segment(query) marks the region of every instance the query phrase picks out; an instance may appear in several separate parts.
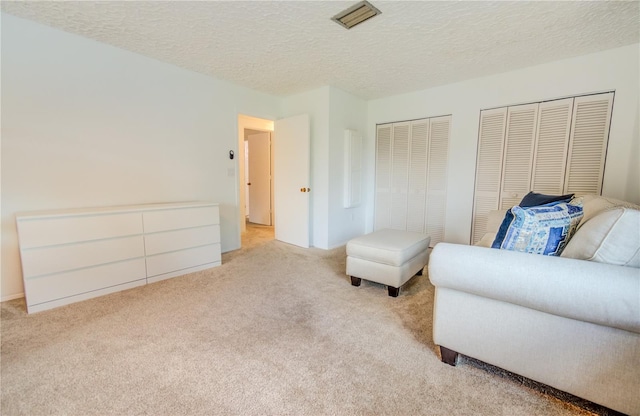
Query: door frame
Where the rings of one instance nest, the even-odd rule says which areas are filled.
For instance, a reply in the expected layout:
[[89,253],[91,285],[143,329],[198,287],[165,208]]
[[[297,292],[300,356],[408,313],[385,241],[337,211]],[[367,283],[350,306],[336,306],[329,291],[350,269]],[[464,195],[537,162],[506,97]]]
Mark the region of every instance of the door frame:
[[[273,225],[273,186],[271,165],[273,160],[271,149],[272,133],[267,131],[251,130],[245,129],[245,152],[249,149],[249,155],[245,154],[245,173],[249,175],[245,189],[245,197],[250,199],[245,204],[245,209],[248,209],[248,216],[249,222],[270,226]],[[265,200],[260,200],[265,197],[268,197],[268,204],[264,204]],[[258,175],[252,173],[253,167],[257,169]],[[252,156],[252,151],[255,151],[256,155]],[[263,183],[265,178],[268,182],[267,184]],[[264,185],[256,187],[258,183]],[[258,153],[265,151],[264,155]],[[268,208],[268,213],[263,212]],[[254,136],[260,136],[257,140]],[[254,165],[258,162],[258,166]]]
[[[244,145],[245,129],[270,132],[273,137],[274,125],[274,121],[271,119],[255,117],[239,113],[238,116],[238,139],[236,156],[238,165],[237,197],[239,210],[239,228],[238,239],[241,248],[241,233],[246,231],[246,211],[245,207],[246,203],[245,196],[246,189],[245,166],[245,150]],[[273,223],[273,188],[271,201],[272,211],[272,225]],[[271,164],[273,172],[273,155],[271,155]],[[271,186],[273,187],[273,180]]]

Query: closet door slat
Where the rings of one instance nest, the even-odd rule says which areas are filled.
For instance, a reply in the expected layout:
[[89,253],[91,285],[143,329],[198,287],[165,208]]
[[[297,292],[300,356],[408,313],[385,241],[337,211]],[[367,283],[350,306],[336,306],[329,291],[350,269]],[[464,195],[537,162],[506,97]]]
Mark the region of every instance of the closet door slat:
[[432,246],[444,240],[446,213],[446,203],[448,176],[448,158],[449,142],[451,123],[451,116],[444,116],[431,119],[429,135],[428,168],[427,179],[427,199],[426,209],[427,213],[426,226],[426,231],[431,237],[431,244]]
[[505,149],[500,198],[500,209],[507,209],[518,204],[529,191],[531,179],[531,172],[538,111],[538,103],[508,107],[505,141]]
[[392,145],[391,184],[390,223],[390,228],[401,230],[405,230],[407,225],[407,193],[409,156],[410,122],[393,123]]
[[575,98],[573,112],[574,113],[569,142],[568,157],[564,193],[587,194],[601,194],[605,163],[606,151],[608,143],[609,131],[613,99],[613,93],[608,93]]
[[487,222],[489,211],[498,209],[502,167],[504,141],[507,111],[507,107],[497,109],[481,111],[480,119],[476,171],[476,176],[474,200],[471,243],[474,244],[479,241],[486,232]]
[[540,103],[539,110],[536,144],[534,152],[533,167],[531,186],[531,190],[538,193],[553,195],[561,195],[563,192],[569,136],[573,109],[573,98]]
[[408,191],[407,200],[407,222],[406,231],[425,232],[426,197],[427,189],[427,172],[429,120],[424,119],[415,121],[411,123],[411,136],[409,158]]
[[392,124],[386,124],[377,126],[376,155],[375,180],[375,221],[374,228],[377,229],[389,228],[390,224],[391,183],[391,146]]

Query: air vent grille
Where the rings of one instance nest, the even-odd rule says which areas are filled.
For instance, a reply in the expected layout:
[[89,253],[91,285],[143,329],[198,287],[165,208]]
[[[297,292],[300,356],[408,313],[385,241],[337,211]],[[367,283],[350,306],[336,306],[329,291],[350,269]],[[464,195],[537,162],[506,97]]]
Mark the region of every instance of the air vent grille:
[[362,1],[333,17],[332,20],[347,29],[350,29],[359,24],[381,13],[381,12],[367,1]]

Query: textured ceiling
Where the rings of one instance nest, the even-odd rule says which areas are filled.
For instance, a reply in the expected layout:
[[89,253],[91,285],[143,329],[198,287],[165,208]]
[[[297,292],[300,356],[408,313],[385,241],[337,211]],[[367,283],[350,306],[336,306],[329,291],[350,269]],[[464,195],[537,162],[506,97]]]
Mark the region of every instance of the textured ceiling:
[[383,14],[347,31],[329,19],[358,1],[343,1],[131,1],[1,2],[2,11],[33,20],[179,66],[267,93],[283,96],[326,85],[331,85],[366,99],[378,98],[506,71],[639,42],[639,1],[552,2],[504,1],[371,1]]

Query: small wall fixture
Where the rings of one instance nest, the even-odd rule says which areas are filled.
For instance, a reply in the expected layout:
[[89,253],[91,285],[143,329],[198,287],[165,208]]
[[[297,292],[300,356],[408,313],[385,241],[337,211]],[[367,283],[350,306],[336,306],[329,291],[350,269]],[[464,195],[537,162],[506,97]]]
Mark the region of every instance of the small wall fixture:
[[347,29],[349,29],[381,13],[382,12],[366,1],[361,1],[348,9],[338,14],[331,19],[340,25]]

